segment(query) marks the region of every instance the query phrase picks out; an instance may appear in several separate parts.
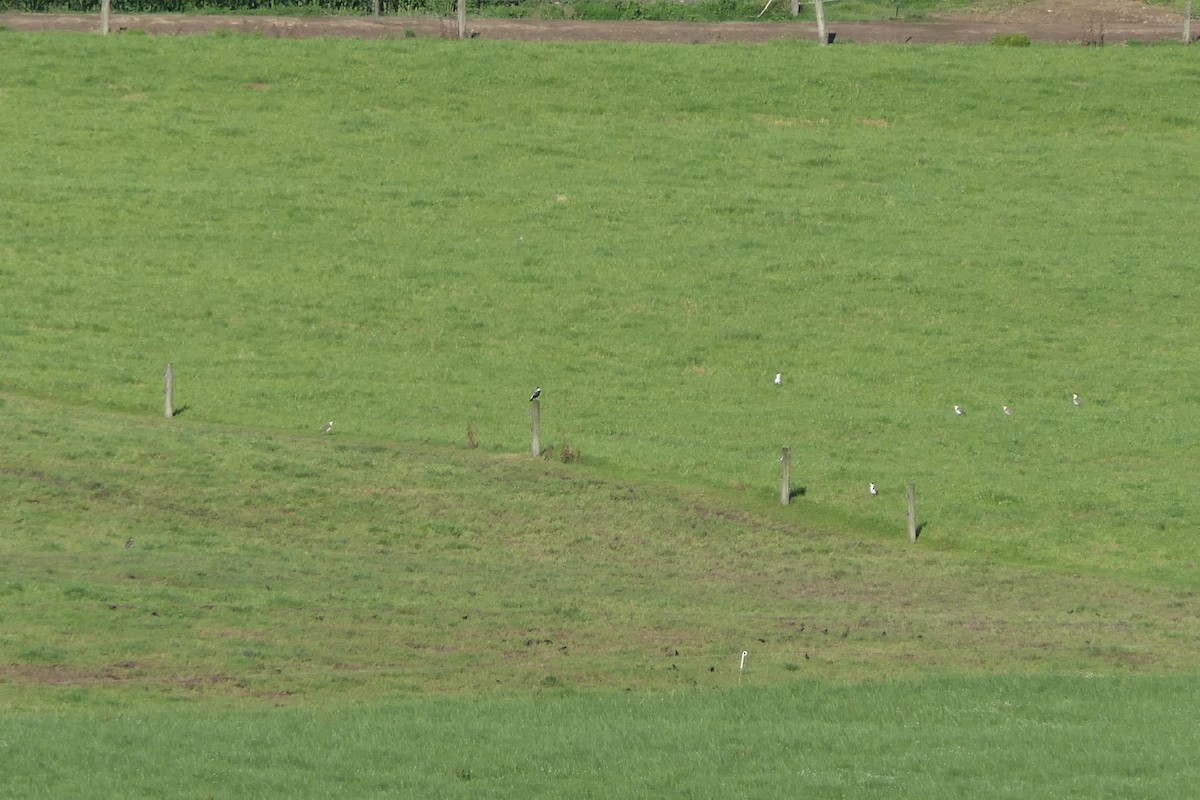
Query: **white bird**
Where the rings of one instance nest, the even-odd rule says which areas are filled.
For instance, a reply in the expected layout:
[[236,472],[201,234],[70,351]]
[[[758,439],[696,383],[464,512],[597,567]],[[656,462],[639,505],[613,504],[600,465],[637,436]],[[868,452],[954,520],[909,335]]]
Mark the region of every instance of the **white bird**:
[[1073,405],[1077,407],[1081,406],[1081,397],[1077,394],[1073,394],[1072,399]]
[[1003,413],[1006,415],[1013,415],[1013,409],[1006,405],[1003,405]]
[[869,485],[869,494],[873,497],[878,495],[878,490],[875,483],[871,482]]
[[774,385],[778,386],[782,386],[782,373],[777,373],[774,379]]
[[530,398],[530,402],[540,397],[541,391],[542,391],[540,387],[536,387]]
[[955,414],[962,417],[965,413],[961,406],[962,405],[954,405],[954,410]]
[[334,424],[334,420],[329,420],[322,429],[322,433],[329,433],[332,431]]

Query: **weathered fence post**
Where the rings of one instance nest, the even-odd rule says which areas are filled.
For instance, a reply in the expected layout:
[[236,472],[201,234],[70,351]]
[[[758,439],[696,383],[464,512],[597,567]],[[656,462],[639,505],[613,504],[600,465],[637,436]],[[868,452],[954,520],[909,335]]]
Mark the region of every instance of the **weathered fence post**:
[[466,0],[457,0],[457,13],[458,39],[462,39],[466,38]]
[[101,4],[100,13],[101,35],[108,35],[110,31],[110,22],[111,0],[102,0]]
[[380,17],[382,14],[382,0],[374,0],[374,7],[373,9],[375,17]]
[[173,367],[172,362],[167,362],[165,369],[165,393],[164,416],[169,419],[174,416],[174,407],[173,394],[174,390]]
[[917,525],[916,502],[915,485],[910,483],[907,487],[908,511],[908,537],[910,542],[916,542],[918,536]]
[[823,0],[815,0],[815,7],[819,44],[823,46],[829,44],[824,11]]
[[1191,41],[1191,30],[1192,8],[1192,1],[1188,0],[1185,8],[1184,23],[1183,42],[1188,45]]
[[540,440],[540,400],[534,397],[531,401],[532,436],[531,447],[533,456],[540,456],[542,451]]
[[781,463],[782,461],[781,480],[781,504],[786,505],[790,503],[791,496],[790,477],[790,447],[782,447]]

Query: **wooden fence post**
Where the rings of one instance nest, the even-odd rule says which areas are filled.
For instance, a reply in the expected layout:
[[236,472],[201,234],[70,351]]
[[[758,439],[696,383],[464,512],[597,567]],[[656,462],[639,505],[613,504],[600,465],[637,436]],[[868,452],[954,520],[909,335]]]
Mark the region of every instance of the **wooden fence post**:
[[1184,25],[1183,42],[1188,45],[1191,41],[1191,30],[1192,8],[1192,1],[1188,0],[1186,4],[1184,20]]
[[783,447],[781,459],[782,464],[781,485],[781,504],[786,505],[790,504],[791,495],[790,478],[790,447]]
[[458,39],[466,39],[466,0],[457,0],[457,17]]
[[111,0],[102,0],[100,11],[101,35],[108,35],[110,31],[110,22]]
[[531,448],[533,456],[540,456],[542,451],[540,441],[541,436],[540,427],[540,400],[535,398],[531,400],[532,435]]
[[174,390],[173,367],[172,362],[167,362],[165,369],[165,393],[164,416],[169,419],[174,416],[174,405],[173,396]]
[[823,4],[824,0],[815,0],[815,7],[819,44],[824,46],[829,43]]
[[916,542],[918,536],[917,525],[916,502],[915,485],[910,483],[907,487],[908,509],[908,537],[910,542]]

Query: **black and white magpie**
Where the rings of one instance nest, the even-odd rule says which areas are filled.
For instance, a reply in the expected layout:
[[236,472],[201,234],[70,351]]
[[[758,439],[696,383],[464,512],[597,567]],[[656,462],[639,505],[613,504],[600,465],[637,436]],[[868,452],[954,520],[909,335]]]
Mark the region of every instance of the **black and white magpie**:
[[322,433],[326,433],[326,434],[331,432],[334,424],[333,420],[329,420],[322,429]]
[[530,398],[530,402],[540,397],[541,391],[542,391],[540,387],[536,387]]

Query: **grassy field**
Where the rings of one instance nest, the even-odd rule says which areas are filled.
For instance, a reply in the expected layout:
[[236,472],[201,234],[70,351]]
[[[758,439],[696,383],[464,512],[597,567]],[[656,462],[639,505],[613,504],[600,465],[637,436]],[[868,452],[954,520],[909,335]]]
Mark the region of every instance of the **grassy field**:
[[[1197,70],[1186,50],[925,48],[818,49],[802,45],[709,48],[472,46],[453,51],[437,42],[375,43],[9,37],[3,124],[8,192],[0,263],[6,296],[0,388],[110,410],[151,413],[160,406],[162,363],[173,360],[188,420],[304,433],[335,417],[339,433],[393,441],[462,442],[470,422],[487,450],[518,453],[526,447],[529,390],[541,384],[548,437],[577,447],[589,463],[773,496],[779,447],[790,444],[806,502],[884,525],[903,518],[903,486],[917,483],[930,540],[1001,558],[1147,572],[1190,585],[1196,564],[1187,528],[1198,507],[1191,483],[1200,441],[1198,339],[1185,222],[1195,215],[1195,112],[1185,100]],[[884,492],[869,503],[868,481]]]
[[[422,698],[361,706],[217,711],[189,707],[138,714],[104,711],[9,717],[5,730],[6,788],[15,796],[35,798],[318,796],[393,797],[402,794],[447,798],[602,797],[898,797],[902,798],[1185,797],[1200,775],[1195,762],[1196,682],[1177,679],[1026,677],[909,681],[850,687],[800,680],[785,688],[725,690],[706,694],[546,694],[538,697]],[[77,744],[69,758],[46,760],[64,738]]]
[[[856,681],[934,673],[1051,671],[1179,671],[1194,667],[1197,620],[1193,592],[1128,581],[1002,566],[980,558],[801,523],[784,510],[749,513],[737,497],[666,484],[604,477],[585,467],[421,445],[387,445],[343,437],[268,435],[202,425],[91,414],[80,420],[63,408],[9,400],[3,410],[16,433],[6,447],[3,600],[9,626],[0,641],[8,704],[153,702],[161,698],[366,699],[379,694],[596,687],[642,691],[787,683],[806,677]],[[739,669],[743,649],[753,654],[748,671]]]
[[[817,48],[806,43],[709,47],[42,36],[0,33],[0,133],[6,144],[0,212],[0,555],[0,694],[7,706],[0,750],[24,796],[73,795],[108,753],[110,769],[85,785],[98,797],[121,784],[149,796],[199,784],[215,796],[284,794],[313,774],[364,797],[434,780],[438,794],[601,794],[619,772],[634,796],[759,796],[800,789],[828,796],[946,795],[1180,796],[1197,736],[1171,716],[1194,704],[1197,632],[1195,551],[1200,336],[1187,224],[1197,213],[1195,61],[1186,48]],[[573,465],[528,456],[528,397],[540,385],[545,440],[583,454]],[[924,532],[916,548],[904,541],[905,483],[917,484]],[[779,446],[792,446],[796,503],[777,505]],[[141,735],[190,756],[156,778]],[[176,364],[178,418],[161,418],[163,362]],[[366,768],[419,734],[439,721],[412,760]],[[540,731],[506,749],[494,743],[516,716]],[[778,709],[801,715],[816,703],[822,714],[798,733]],[[914,772],[923,741],[943,758]],[[203,754],[189,746],[200,730],[217,737]],[[775,721],[745,739],[741,727],[764,716]],[[661,750],[636,744],[667,730]],[[122,742],[140,755],[111,760]]]

